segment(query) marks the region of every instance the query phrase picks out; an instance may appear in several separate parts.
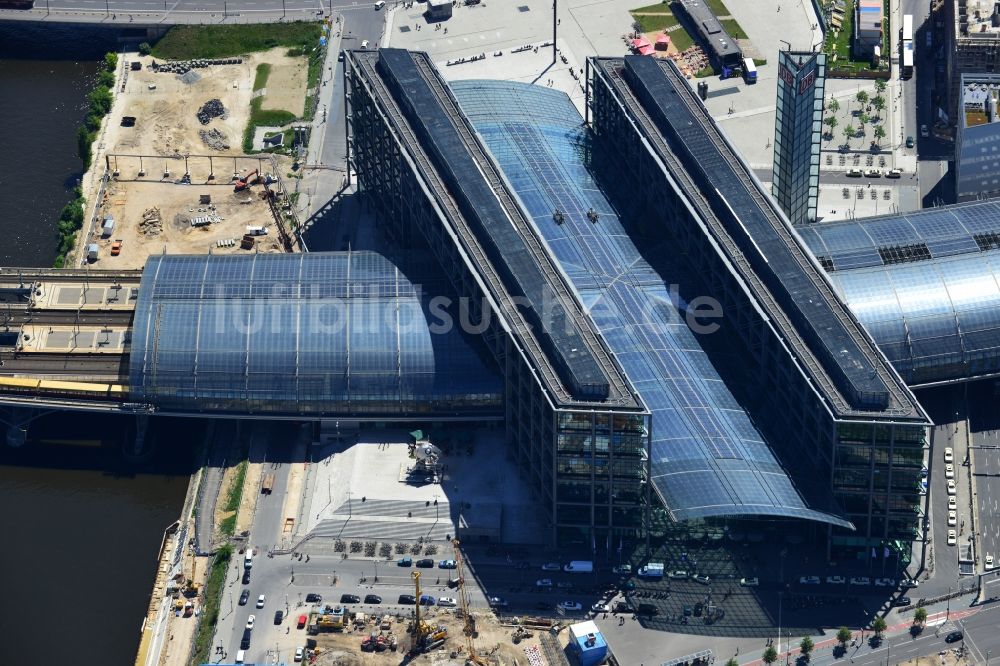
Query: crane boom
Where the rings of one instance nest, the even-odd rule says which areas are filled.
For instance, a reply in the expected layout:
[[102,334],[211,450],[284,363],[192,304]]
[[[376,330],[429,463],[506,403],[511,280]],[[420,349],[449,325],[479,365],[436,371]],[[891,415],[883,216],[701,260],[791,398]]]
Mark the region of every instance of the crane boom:
[[476,633],[475,620],[469,611],[469,600],[465,588],[465,580],[463,563],[460,548],[460,541],[456,538],[452,542],[457,575],[459,583],[459,600],[465,625],[464,632],[469,656],[465,664],[473,664],[477,666],[488,666],[487,662],[477,655],[474,647],[473,638]]

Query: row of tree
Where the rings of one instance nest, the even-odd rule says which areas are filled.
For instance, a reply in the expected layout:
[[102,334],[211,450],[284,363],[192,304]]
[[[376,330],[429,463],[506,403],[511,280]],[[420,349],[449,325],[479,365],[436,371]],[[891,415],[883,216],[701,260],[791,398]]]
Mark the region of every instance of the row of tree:
[[[838,629],[836,636],[839,648],[846,649],[847,644],[853,637],[853,633],[847,626],[843,626]],[[807,661],[815,647],[814,641],[808,636],[804,636],[799,643],[800,655]],[[778,660],[779,655],[774,645],[767,645],[760,659],[766,664],[773,664]],[[871,622],[871,629],[877,638],[887,629],[886,620],[879,615]],[[927,619],[927,612],[925,608],[919,606],[914,613],[914,625],[922,625]],[[739,666],[738,662],[734,657],[726,661],[726,666]]]
[[[859,105],[858,119],[860,126],[856,128],[850,124],[844,127],[842,133],[847,141],[865,133],[865,126],[870,122],[881,120],[881,115],[887,104],[884,93],[888,85],[880,79],[875,82],[876,94],[873,98],[865,90],[861,90],[856,94],[855,98]],[[830,114],[823,121],[828,128],[827,135],[831,139],[839,122],[835,115],[840,109],[840,103],[835,99],[831,99],[825,107]],[[880,144],[887,134],[883,124],[877,124],[873,132],[875,140]],[[873,109],[877,112],[874,117],[867,111]]]

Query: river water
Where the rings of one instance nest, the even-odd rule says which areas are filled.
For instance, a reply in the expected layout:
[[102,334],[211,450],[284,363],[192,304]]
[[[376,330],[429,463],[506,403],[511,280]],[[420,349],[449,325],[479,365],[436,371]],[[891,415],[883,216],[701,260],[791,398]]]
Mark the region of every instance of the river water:
[[[0,664],[36,662],[71,663],[80,666],[126,666],[132,664],[156,569],[156,558],[164,529],[179,516],[191,467],[191,442],[197,440],[197,422],[172,421],[155,425],[161,443],[152,459],[138,466],[126,460],[121,445],[130,440],[132,423],[128,419],[64,413],[41,418],[30,427],[28,445],[20,449],[5,448],[0,424],[0,621]],[[52,264],[56,248],[56,220],[81,175],[75,137],[101,57],[117,45],[116,35],[106,31],[0,24],[0,118],[4,123],[0,153],[0,192],[4,198],[0,219],[0,266],[44,266]]]

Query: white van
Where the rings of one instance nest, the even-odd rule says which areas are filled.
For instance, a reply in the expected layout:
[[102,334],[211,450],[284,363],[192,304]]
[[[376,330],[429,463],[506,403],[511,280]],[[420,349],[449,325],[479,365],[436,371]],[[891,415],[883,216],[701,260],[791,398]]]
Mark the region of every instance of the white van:
[[235,662],[237,664],[244,664],[245,656],[245,650],[239,650],[236,655]]
[[245,569],[251,569],[252,565],[253,558],[253,554],[252,549],[247,548],[244,560],[244,565]]
[[571,573],[593,573],[593,561],[572,561],[563,567],[563,571]]
[[381,9],[386,5],[385,0],[378,0],[374,3],[374,7],[376,11]]

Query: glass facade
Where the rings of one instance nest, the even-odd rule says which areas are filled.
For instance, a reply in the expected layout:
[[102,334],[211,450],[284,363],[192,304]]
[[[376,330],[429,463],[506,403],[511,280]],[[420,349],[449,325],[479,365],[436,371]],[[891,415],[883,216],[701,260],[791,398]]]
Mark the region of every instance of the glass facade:
[[318,416],[395,417],[495,413],[502,410],[502,385],[499,376],[484,362],[456,326],[449,326],[429,309],[428,299],[441,293],[430,288],[426,294],[384,256],[367,252],[266,254],[231,256],[153,256],[146,262],[136,306],[129,372],[132,398],[168,411]]
[[958,201],[967,201],[1000,195],[1000,115],[997,98],[1000,93],[1000,76],[987,74],[962,74],[960,90],[961,101],[958,111],[958,120],[956,154],[956,192]]
[[816,221],[819,183],[820,147],[824,102],[826,55],[822,53],[779,51],[772,191],[773,196],[793,224],[804,224]]
[[912,385],[965,379],[1000,372],[1000,203],[987,201],[847,222],[827,223],[797,230],[826,271],[835,287],[906,382]]
[[[591,173],[586,158],[591,136],[566,94],[538,86],[498,81],[460,81],[452,84],[453,93],[494,156],[551,252],[555,256],[607,344],[652,415],[649,468],[652,482],[675,521],[722,515],[792,516],[844,524],[833,516],[810,508],[744,409],[736,401],[687,323],[683,311],[687,306],[670,286],[684,277],[684,267],[667,257],[659,257],[656,270],[644,257]],[[631,497],[643,462],[637,455],[639,433],[625,434],[591,418],[560,416],[557,430],[556,495],[559,523],[582,521],[591,509],[573,508],[571,500],[586,500],[595,512],[614,511],[614,498]]]

